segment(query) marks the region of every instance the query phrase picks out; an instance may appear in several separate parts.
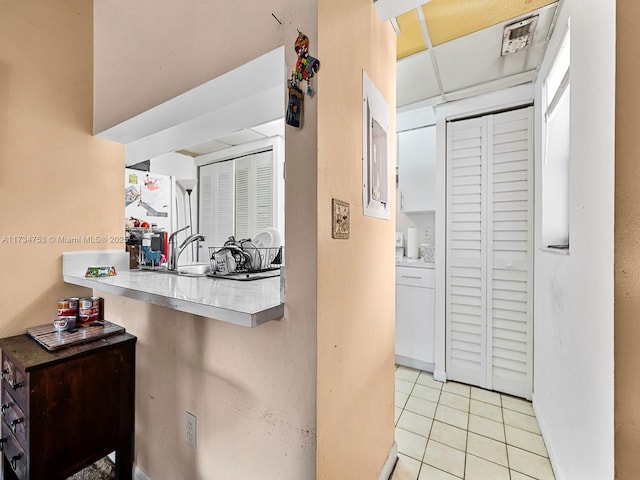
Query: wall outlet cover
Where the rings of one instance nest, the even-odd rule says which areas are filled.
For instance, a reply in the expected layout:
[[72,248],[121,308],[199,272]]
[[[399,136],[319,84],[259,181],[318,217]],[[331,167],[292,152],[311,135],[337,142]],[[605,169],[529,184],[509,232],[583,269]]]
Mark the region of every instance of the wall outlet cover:
[[332,201],[332,238],[337,239],[349,239],[350,229],[350,204],[346,202],[333,198]]

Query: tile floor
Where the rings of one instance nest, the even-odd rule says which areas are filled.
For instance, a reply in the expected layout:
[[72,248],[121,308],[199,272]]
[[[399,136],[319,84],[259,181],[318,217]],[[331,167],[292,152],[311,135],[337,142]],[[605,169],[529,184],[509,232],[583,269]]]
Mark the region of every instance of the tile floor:
[[398,366],[395,375],[395,411],[396,427],[395,434],[399,455],[391,480],[529,480],[533,479],[554,480],[554,476],[544,443],[530,402],[517,398],[453,382],[442,383],[435,381],[431,373]]

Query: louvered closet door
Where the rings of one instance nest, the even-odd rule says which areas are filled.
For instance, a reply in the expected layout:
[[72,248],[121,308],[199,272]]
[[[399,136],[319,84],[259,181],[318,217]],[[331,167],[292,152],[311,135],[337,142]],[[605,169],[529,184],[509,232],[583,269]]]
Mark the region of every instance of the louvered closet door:
[[212,246],[221,247],[230,235],[234,235],[234,166],[232,161],[226,161],[203,166],[199,170],[199,231],[206,236],[206,241],[201,244],[206,259],[208,257],[206,247]]
[[448,143],[447,148],[448,193],[447,204],[447,286],[446,290],[447,306],[447,377],[462,382],[482,386],[486,385],[487,359],[486,354],[487,334],[486,311],[486,216],[485,212],[486,198],[486,166],[483,160],[486,156],[486,122],[480,118],[448,123],[447,128]]
[[253,238],[259,232],[266,228],[274,226],[274,220],[273,207],[274,203],[273,170],[273,151],[266,151],[239,158],[235,162],[235,234],[237,239]]
[[532,108],[526,108],[503,113],[448,123],[447,282],[447,374],[451,379],[523,397],[530,398],[532,389],[533,191]]

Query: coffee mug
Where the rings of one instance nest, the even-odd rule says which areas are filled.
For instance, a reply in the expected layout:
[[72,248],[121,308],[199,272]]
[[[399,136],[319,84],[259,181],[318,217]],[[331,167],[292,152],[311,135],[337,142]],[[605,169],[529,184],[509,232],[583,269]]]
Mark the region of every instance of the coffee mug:
[[56,331],[60,332],[65,331],[69,331],[74,329],[76,324],[76,316],[60,316],[55,319],[53,323]]

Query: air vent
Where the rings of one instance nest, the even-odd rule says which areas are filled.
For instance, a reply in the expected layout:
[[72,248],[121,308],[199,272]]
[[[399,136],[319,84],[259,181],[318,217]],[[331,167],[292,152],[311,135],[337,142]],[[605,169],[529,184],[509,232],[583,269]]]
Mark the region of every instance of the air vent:
[[501,56],[514,53],[523,49],[530,45],[534,34],[538,19],[538,14],[519,21],[506,25],[504,29]]

